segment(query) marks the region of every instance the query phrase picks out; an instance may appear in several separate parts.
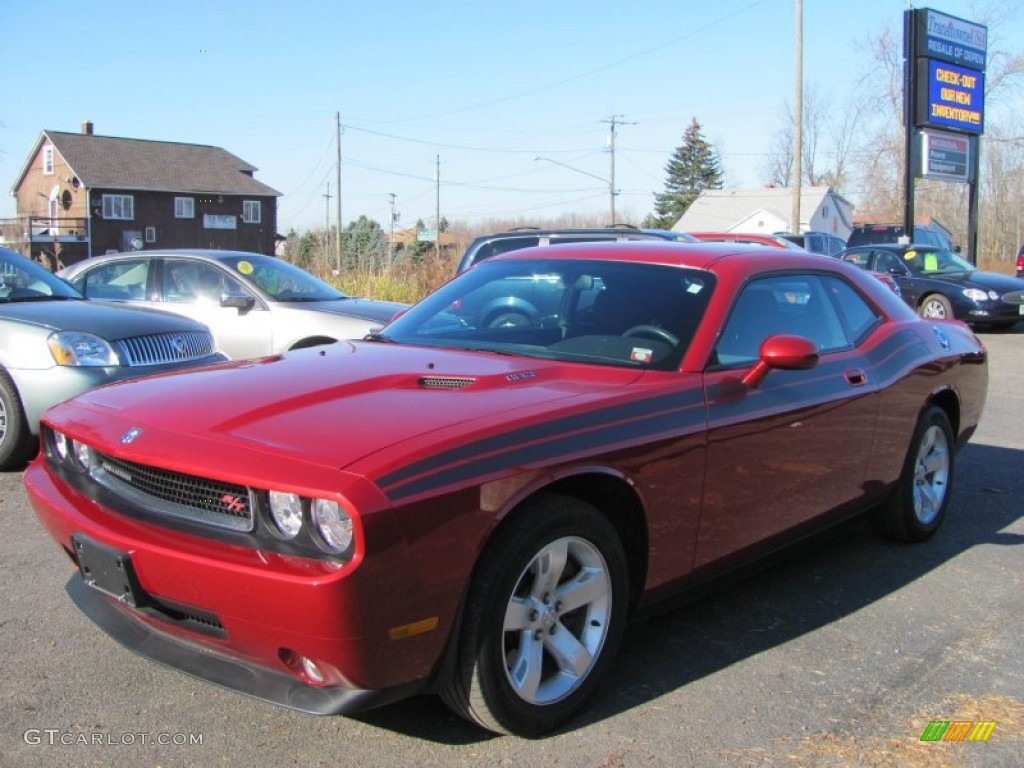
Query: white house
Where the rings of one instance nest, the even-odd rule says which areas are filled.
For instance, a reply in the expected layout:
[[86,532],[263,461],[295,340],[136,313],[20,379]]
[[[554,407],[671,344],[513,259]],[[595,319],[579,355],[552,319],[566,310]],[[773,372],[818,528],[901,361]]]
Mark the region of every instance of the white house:
[[[702,231],[735,232],[767,234],[791,231],[793,189],[784,187],[766,187],[751,189],[719,189],[703,191],[677,223],[672,227],[674,231]],[[845,240],[853,229],[852,214],[854,206],[827,186],[801,187],[800,214],[800,233],[812,231],[829,233]]]

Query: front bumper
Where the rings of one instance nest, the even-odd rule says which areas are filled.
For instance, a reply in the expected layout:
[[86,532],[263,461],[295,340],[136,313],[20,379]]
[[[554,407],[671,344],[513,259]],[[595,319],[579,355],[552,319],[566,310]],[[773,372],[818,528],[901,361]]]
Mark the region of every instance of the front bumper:
[[384,705],[415,694],[425,687],[421,681],[385,690],[368,690],[351,687],[313,687],[303,683],[293,675],[267,668],[244,660],[223,655],[204,646],[160,632],[97,590],[89,587],[77,573],[67,582],[66,591],[78,608],[101,629],[126,648],[140,655],[239,693],[304,712],[321,715],[346,714]]
[[[139,654],[239,692],[288,707],[319,714],[346,713],[382,704],[425,688],[443,650],[450,622],[434,622],[433,631],[396,638],[393,630],[423,618],[433,602],[411,581],[408,570],[395,565],[406,555],[399,545],[346,565],[249,548],[182,532],[119,515],[56,478],[41,455],[25,470],[24,481],[29,500],[42,524],[73,560],[82,556],[76,546],[84,539],[99,550],[119,553],[126,561],[133,594],[144,597],[137,605],[86,584],[78,572],[70,579],[68,593],[90,618],[119,642]],[[313,661],[321,679],[312,678],[302,661]]]

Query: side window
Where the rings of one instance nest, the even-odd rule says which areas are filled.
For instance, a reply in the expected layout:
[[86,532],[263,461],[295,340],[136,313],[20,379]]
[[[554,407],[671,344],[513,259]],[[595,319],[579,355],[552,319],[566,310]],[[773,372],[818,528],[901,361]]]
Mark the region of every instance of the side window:
[[164,266],[163,280],[165,301],[176,303],[219,303],[220,297],[225,291],[235,287],[231,280],[217,267],[198,261],[167,259]]
[[837,306],[845,327],[846,334],[853,344],[859,344],[878,323],[881,318],[871,306],[846,282],[837,278],[825,278],[826,284]]
[[500,239],[481,245],[474,256],[472,263],[475,264],[486,259],[499,254],[524,248],[538,246],[540,243],[540,237],[535,235],[514,238]]
[[900,262],[899,258],[893,253],[886,251],[878,251],[875,258],[875,271],[890,274],[905,274],[906,270]]
[[140,301],[146,298],[146,288],[149,271],[149,261],[145,259],[137,260],[122,260],[101,265],[76,278],[75,285],[87,298],[102,300]]
[[734,306],[720,336],[716,349],[717,363],[725,366],[750,364],[758,359],[761,344],[768,336],[779,334],[799,335],[813,341],[821,353],[849,347],[842,324],[821,278],[815,275],[781,275],[755,280],[745,286]]
[[868,267],[870,251],[866,249],[851,251],[843,255],[842,260],[848,262],[852,263],[865,270]]

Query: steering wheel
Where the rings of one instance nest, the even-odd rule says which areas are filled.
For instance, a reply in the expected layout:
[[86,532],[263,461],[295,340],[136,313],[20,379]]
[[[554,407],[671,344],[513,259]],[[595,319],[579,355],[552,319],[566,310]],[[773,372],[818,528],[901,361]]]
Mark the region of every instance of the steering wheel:
[[666,342],[672,346],[678,345],[679,339],[674,335],[660,326],[645,324],[633,326],[622,333],[625,337],[646,335],[655,337]]

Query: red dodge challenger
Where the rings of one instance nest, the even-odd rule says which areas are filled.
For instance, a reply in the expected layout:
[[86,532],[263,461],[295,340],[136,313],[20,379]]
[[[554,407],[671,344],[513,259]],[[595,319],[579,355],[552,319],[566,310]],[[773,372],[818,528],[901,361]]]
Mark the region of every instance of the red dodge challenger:
[[560,727],[584,706],[611,665],[629,618],[796,541],[866,512],[884,536],[924,541],[942,524],[952,493],[955,451],[975,430],[987,395],[987,352],[964,324],[921,320],[887,287],[851,265],[817,256],[738,245],[633,242],[553,246],[499,255],[462,274],[368,339],[148,378],[94,390],[50,409],[43,419],[41,453],[24,475],[33,509],[76,567],[68,590],[82,610],[117,641],[146,656],[246,694],[312,713],[349,713],[423,691],[438,692],[455,711],[492,731],[534,736]]

